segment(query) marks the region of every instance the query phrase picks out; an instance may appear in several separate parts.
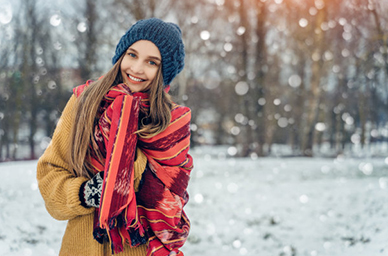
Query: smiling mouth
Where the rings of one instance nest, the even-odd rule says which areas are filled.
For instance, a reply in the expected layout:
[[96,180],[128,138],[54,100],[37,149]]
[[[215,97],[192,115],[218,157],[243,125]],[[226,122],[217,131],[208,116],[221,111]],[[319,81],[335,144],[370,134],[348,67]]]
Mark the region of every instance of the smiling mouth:
[[142,79],[132,76],[129,74],[127,74],[128,78],[133,81],[136,82],[143,82],[147,80]]

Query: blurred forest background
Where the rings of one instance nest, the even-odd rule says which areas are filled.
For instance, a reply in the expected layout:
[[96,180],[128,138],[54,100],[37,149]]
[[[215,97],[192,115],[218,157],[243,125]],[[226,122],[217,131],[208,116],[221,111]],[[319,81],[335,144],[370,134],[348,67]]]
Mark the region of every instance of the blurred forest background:
[[185,70],[172,82],[172,93],[176,102],[189,106],[192,110],[192,147],[200,145],[226,145],[229,156],[248,156],[253,158],[270,155],[275,145],[285,146],[289,155],[310,156],[322,154],[336,156],[347,151],[372,148],[384,153],[388,151],[388,36],[388,0],[142,0],[68,0],[64,1],[22,0],[0,0],[0,161],[37,158],[48,144],[56,123],[74,87],[90,79],[96,79],[110,69],[112,57],[118,40],[135,21],[143,18],[156,17],[179,24],[182,30],[187,54]]

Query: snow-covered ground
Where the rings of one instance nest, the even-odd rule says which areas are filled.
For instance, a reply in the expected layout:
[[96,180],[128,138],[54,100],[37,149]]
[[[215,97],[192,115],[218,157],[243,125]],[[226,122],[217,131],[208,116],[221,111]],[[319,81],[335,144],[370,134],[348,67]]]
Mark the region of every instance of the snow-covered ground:
[[[185,210],[192,221],[192,230],[188,240],[182,250],[186,256],[235,256],[239,255],[260,256],[283,256],[294,255],[313,256],[317,255],[338,256],[363,256],[388,255],[388,161],[383,158],[365,159],[331,158],[272,158],[240,159],[226,158],[224,154],[198,154],[193,152],[195,164],[189,189],[190,201]],[[37,186],[36,178],[36,161],[0,163],[0,255],[10,256],[35,255],[40,256],[57,255],[66,223],[54,220],[46,211]]]

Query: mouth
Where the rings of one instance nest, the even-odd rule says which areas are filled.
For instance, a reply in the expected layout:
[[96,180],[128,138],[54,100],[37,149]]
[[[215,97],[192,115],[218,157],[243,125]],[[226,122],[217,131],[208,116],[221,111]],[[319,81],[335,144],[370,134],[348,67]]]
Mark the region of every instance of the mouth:
[[135,83],[139,83],[147,81],[148,80],[146,80],[139,78],[133,76],[129,74],[127,74],[127,76],[130,81],[131,82]]

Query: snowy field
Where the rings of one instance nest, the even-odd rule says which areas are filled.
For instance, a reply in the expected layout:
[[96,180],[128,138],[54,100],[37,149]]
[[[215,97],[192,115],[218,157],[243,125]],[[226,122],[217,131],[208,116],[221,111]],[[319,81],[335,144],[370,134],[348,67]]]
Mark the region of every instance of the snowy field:
[[[185,207],[192,223],[192,230],[187,243],[182,249],[186,256],[235,256],[239,255],[260,256],[289,256],[293,255],[314,256],[363,256],[388,255],[388,161],[384,158],[365,159],[331,158],[274,158],[240,159],[226,158],[225,154],[217,155],[194,154],[195,166],[189,188],[191,202]],[[1,182],[0,187],[0,255],[9,256],[38,255],[36,256],[57,255],[66,223],[54,220],[46,211],[37,186],[36,178],[36,161],[0,163]]]

